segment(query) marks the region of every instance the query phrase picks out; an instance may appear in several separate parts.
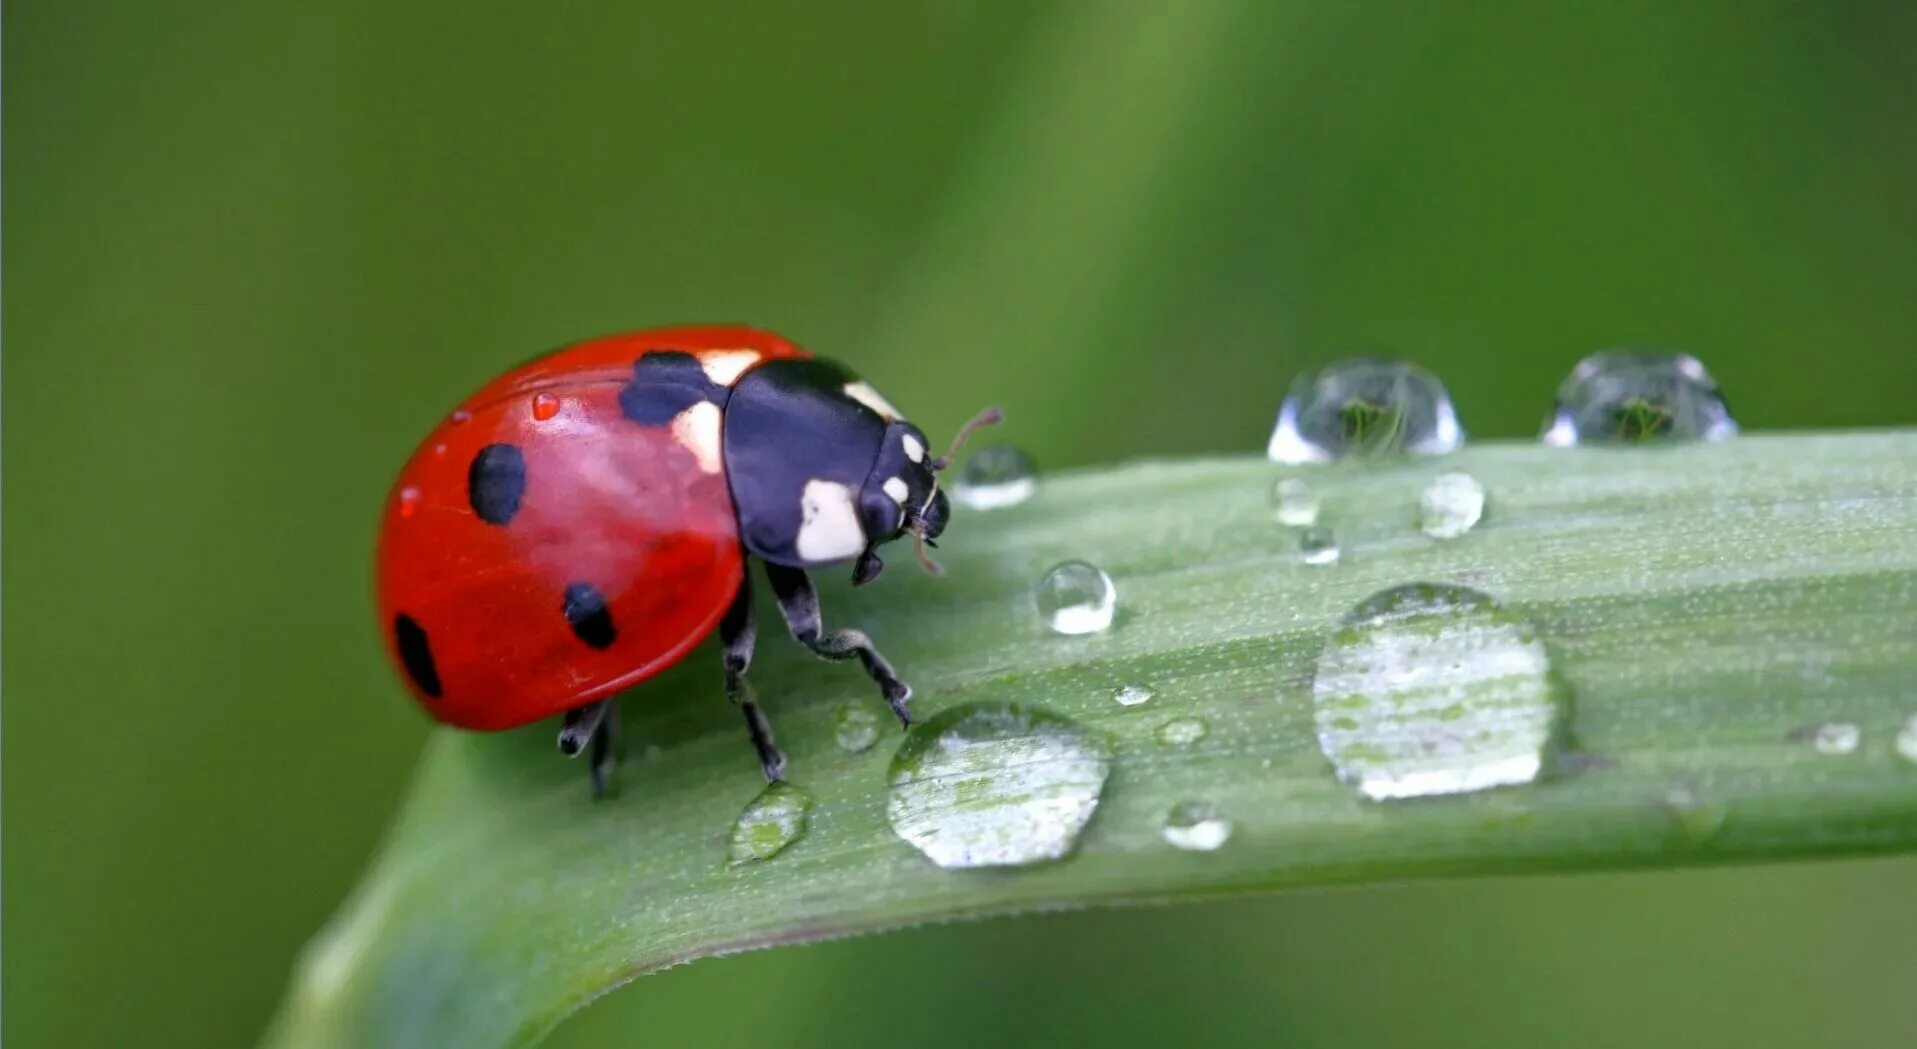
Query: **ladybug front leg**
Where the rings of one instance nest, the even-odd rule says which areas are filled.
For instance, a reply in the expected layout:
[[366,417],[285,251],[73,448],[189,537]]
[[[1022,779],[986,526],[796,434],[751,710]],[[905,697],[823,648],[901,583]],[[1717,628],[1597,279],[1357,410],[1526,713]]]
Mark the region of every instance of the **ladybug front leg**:
[[742,711],[765,778],[772,783],[782,779],[786,763],[785,757],[775,744],[769,721],[755,699],[753,690],[746,678],[756,640],[756,629],[750,578],[748,573],[719,627],[725,670],[726,696]]
[[909,727],[912,721],[907,704],[912,694],[910,687],[898,679],[891,666],[862,632],[850,629],[825,632],[816,588],[804,570],[767,563],[765,572],[794,639],[821,657],[836,661],[858,657],[869,675],[880,685],[882,693],[903,725]]
[[562,754],[569,757],[576,756],[590,744],[589,771],[592,795],[596,798],[606,795],[608,778],[618,759],[617,737],[619,728],[618,699],[605,699],[566,711],[556,745]]

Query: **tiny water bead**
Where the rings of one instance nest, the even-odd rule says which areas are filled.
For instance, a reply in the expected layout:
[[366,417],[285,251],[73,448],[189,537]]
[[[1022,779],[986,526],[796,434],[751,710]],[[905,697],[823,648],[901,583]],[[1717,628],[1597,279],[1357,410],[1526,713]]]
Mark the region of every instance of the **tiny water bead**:
[[402,518],[409,518],[413,516],[417,509],[422,496],[421,490],[416,486],[409,485],[402,488],[398,494],[398,512]]
[[1486,497],[1483,485],[1468,473],[1454,472],[1440,475],[1420,492],[1420,528],[1426,535],[1440,539],[1451,539],[1464,535],[1478,523],[1483,513]]
[[769,785],[743,809],[733,826],[729,837],[728,858],[731,865],[739,865],[766,860],[776,855],[805,834],[811,799],[805,792],[784,782],[776,782]]
[[1679,787],[1667,792],[1664,799],[1665,805],[1683,836],[1693,842],[1701,843],[1710,839],[1724,826],[1728,813],[1725,805],[1703,801],[1691,788]]
[[1843,756],[1855,753],[1861,742],[1861,728],[1854,723],[1843,721],[1832,721],[1816,725],[1799,733],[1800,738],[1808,740],[1816,751],[1827,756]]
[[839,708],[834,715],[834,732],[836,741],[840,748],[849,753],[861,753],[871,748],[878,740],[880,733],[880,721],[877,715],[865,705],[857,702],[848,702]]
[[1432,455],[1450,452],[1461,446],[1465,438],[1447,391],[1434,374],[1410,362],[1354,357],[1299,376],[1293,383],[1281,407],[1267,450],[1269,459],[1286,464],[1321,462],[1347,457],[1366,457],[1399,454]]
[[1327,527],[1319,526],[1306,529],[1299,537],[1299,552],[1304,563],[1313,566],[1323,566],[1335,564],[1341,558],[1341,548],[1333,530]]
[[1903,759],[1917,764],[1917,714],[1912,714],[1905,720],[1895,740],[1895,750]]
[[1098,806],[1113,764],[1113,748],[1108,738],[1050,712],[1015,704],[983,703],[951,708],[914,727],[894,757],[888,775],[887,817],[895,833],[942,868],[967,868],[1028,865],[1067,856]]
[[1735,436],[1739,430],[1716,383],[1698,359],[1687,354],[1615,350],[1593,354],[1580,361],[1558,389],[1553,408],[1540,438],[1545,444],[1562,447],[1602,443],[1640,443],[1666,441],[1716,441]]
[[1150,701],[1157,695],[1155,690],[1147,686],[1135,684],[1128,684],[1113,691],[1112,697],[1119,705],[1129,707],[1141,705]]
[[1298,478],[1289,477],[1280,479],[1272,485],[1269,499],[1274,519],[1280,524],[1291,527],[1310,526],[1316,522],[1320,507],[1320,501],[1307,482]]
[[1165,841],[1177,848],[1188,851],[1213,851],[1225,844],[1232,834],[1233,824],[1210,802],[1188,801],[1174,806],[1167,816],[1162,832]]
[[953,498],[963,506],[975,510],[993,510],[1017,505],[1030,499],[1036,490],[1035,467],[1029,456],[1017,447],[1006,444],[995,444],[980,448],[968,457],[952,487]]
[[1320,748],[1340,777],[1369,799],[1380,800],[1460,793],[1531,782],[1540,776],[1568,702],[1536,628],[1477,590],[1438,584],[1410,584],[1375,593],[1350,612],[1318,657],[1313,687],[1314,717]]
[[1050,629],[1059,634],[1078,635],[1100,632],[1110,627],[1116,612],[1116,591],[1111,579],[1100,569],[1084,561],[1070,560],[1054,566],[1040,579],[1035,592],[1035,601],[1041,618]]
[[1203,739],[1209,733],[1208,725],[1202,718],[1186,717],[1167,721],[1158,728],[1155,736],[1161,744],[1172,746],[1190,745]]
[[560,401],[558,397],[550,393],[541,392],[534,395],[531,404],[532,414],[536,421],[549,421],[558,414],[560,407]]

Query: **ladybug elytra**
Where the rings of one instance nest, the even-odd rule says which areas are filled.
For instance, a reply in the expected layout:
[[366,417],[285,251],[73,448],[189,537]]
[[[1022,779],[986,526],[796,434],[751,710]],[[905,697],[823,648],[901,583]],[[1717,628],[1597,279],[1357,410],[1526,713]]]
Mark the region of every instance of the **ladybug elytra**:
[[[590,749],[593,791],[602,792],[615,748],[616,694],[674,664],[716,628],[722,645],[726,694],[742,711],[766,778],[779,779],[785,762],[745,679],[756,636],[747,561],[757,556],[793,637],[822,658],[859,660],[906,725],[911,691],[862,632],[825,630],[809,569],[851,561],[855,586],[870,582],[883,567],[876,548],[908,534],[917,539],[921,564],[936,571],[923,549],[944,530],[950,507],[936,477],[951,456],[931,457],[925,435],[844,366],[812,355],[772,333],[741,326],[688,326],[623,334],[576,344],[509,371],[468,398],[427,437],[402,470],[385,505],[377,558],[378,609],[389,649],[420,704],[438,721],[471,729],[504,729],[563,714],[558,747],[569,756]],[[961,430],[954,452],[973,427],[998,420],[990,410]]]

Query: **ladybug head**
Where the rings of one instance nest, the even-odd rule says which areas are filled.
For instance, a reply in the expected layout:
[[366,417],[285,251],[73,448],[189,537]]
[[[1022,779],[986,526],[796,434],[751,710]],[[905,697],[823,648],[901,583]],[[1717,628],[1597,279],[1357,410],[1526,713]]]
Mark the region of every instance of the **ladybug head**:
[[917,540],[916,554],[921,567],[930,574],[942,574],[942,569],[926,551],[943,532],[949,519],[950,502],[936,479],[975,429],[1001,421],[1003,415],[994,407],[980,413],[962,427],[943,456],[928,459],[925,435],[910,423],[898,419],[887,426],[881,449],[861,494],[861,517],[868,544],[854,568],[853,583],[859,586],[875,577],[882,566],[875,547],[911,533]]

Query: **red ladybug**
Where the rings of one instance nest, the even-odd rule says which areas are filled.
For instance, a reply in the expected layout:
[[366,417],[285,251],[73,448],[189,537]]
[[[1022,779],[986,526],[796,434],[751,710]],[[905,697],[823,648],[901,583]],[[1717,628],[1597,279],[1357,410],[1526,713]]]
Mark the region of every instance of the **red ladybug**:
[[[558,748],[570,757],[590,745],[593,789],[600,793],[614,754],[615,694],[671,666],[716,628],[723,644],[726,695],[742,710],[764,774],[778,780],[785,764],[745,678],[756,636],[747,558],[758,556],[794,639],[828,660],[859,659],[904,724],[911,690],[860,631],[824,631],[809,568],[851,561],[855,586],[880,573],[876,547],[910,533],[919,540],[921,564],[937,570],[922,549],[944,530],[950,506],[935,477],[950,457],[932,458],[924,434],[848,369],[798,348],[774,333],[740,326],[687,326],[616,335],[571,346],[509,371],[471,396],[432,432],[404,466],[386,503],[377,558],[379,616],[392,654],[423,708],[441,722],[472,729],[503,730],[563,712]],[[992,410],[965,426],[953,451],[973,427],[997,420]]]

